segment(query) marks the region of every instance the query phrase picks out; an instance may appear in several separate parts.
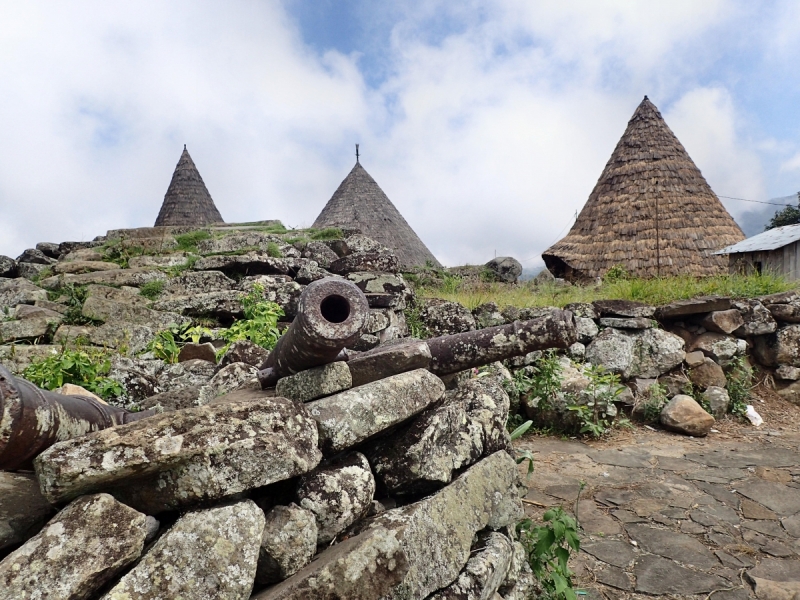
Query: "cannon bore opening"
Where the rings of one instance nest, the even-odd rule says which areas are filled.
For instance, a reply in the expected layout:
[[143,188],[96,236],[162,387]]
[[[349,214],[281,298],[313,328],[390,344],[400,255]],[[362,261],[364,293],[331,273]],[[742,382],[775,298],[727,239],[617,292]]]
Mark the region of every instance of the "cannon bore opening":
[[323,318],[332,323],[343,323],[350,315],[350,304],[346,298],[338,295],[330,295],[321,302],[320,311]]

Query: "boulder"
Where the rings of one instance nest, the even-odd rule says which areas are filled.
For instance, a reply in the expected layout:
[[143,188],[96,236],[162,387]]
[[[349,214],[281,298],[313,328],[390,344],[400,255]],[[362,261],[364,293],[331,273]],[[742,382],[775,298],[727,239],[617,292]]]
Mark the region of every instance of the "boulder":
[[10,257],[4,255],[0,255],[0,277],[11,278],[15,277],[17,273],[17,262]]
[[191,360],[201,360],[216,364],[216,349],[213,344],[208,342],[204,343],[197,343],[187,342],[181,349],[178,356],[178,362],[185,362]]
[[189,254],[182,252],[160,256],[141,256],[131,257],[128,261],[129,268],[162,268],[166,269],[174,267],[183,267],[188,264]]
[[571,303],[564,306],[564,310],[567,310],[571,312],[577,317],[592,319],[597,319],[599,316],[593,305],[588,303],[575,302],[577,303]]
[[50,258],[58,259],[60,255],[59,244],[54,243],[50,242],[40,242],[36,244],[36,249],[40,251]]
[[[347,279],[351,281],[364,292],[368,299],[375,298],[385,299],[385,307],[401,310],[405,308],[413,293],[401,274],[373,272],[355,272],[347,274]],[[373,305],[376,300],[372,300],[369,305],[374,308],[379,308]]]
[[[725,366],[734,358],[739,355],[743,355],[746,350],[747,345],[745,341],[728,335],[711,332],[707,332],[698,336],[689,347],[689,351],[699,350],[719,364]],[[755,338],[757,343],[760,338]]]
[[710,331],[726,334],[730,334],[744,326],[744,319],[740,311],[735,308],[722,311],[714,311],[707,314],[704,318],[700,320],[700,325]]
[[396,273],[398,270],[398,262],[397,257],[393,254],[382,252],[361,252],[349,254],[330,263],[329,271],[335,274],[344,275],[356,272],[372,271],[377,272]]
[[169,280],[163,290],[164,294],[168,296],[188,296],[213,292],[232,290],[236,286],[236,282],[221,272],[211,270],[209,271],[188,271],[180,276]]
[[77,248],[70,251],[65,248],[59,250],[59,261],[63,262],[76,261],[102,261],[105,257],[103,253],[93,248]]
[[48,300],[47,291],[25,279],[18,278],[4,283],[0,282],[0,313],[6,308],[10,309],[20,304],[33,304],[38,300]]
[[197,293],[187,296],[172,296],[154,303],[153,309],[168,313],[175,313],[183,315],[210,317],[226,319],[240,318],[244,315],[241,300],[242,293],[236,291],[225,290],[201,293]]
[[21,255],[16,258],[17,263],[23,263],[47,265],[52,265],[56,263],[56,260],[48,256],[40,250],[34,248],[30,249],[26,249]]
[[331,542],[339,534],[365,514],[373,499],[375,491],[375,480],[366,457],[359,452],[349,452],[319,466],[312,472],[301,477],[297,489],[297,496],[301,507],[313,513],[317,524],[317,544],[325,544]]
[[294,574],[310,562],[316,552],[318,532],[315,514],[293,503],[287,506],[276,506],[266,513],[265,524],[260,547],[256,576],[256,582],[263,585],[281,581]]
[[123,322],[146,326],[154,330],[160,330],[165,329],[174,324],[179,325],[185,325],[191,323],[190,319],[175,313],[162,312],[122,302],[107,299],[92,295],[87,298],[83,305],[82,315],[87,318],[103,322]]
[[473,465],[449,485],[431,496],[412,504],[384,512],[363,525],[364,530],[383,529],[399,539],[401,547],[407,558],[408,571],[402,582],[383,597],[389,600],[412,598],[423,598],[455,581],[469,557],[475,534],[486,527],[497,529],[514,523],[523,515],[517,488],[519,474],[514,460],[504,451],[499,451]]
[[18,320],[21,320],[35,318],[47,318],[56,319],[60,321],[63,317],[63,313],[38,306],[33,306],[26,304],[19,304],[13,312],[13,316]]
[[96,592],[119,572],[141,556],[146,533],[145,516],[105,494],[80,497],[62,510],[35,536],[0,562],[0,597],[5,599],[44,598],[87,599],[95,596]]
[[366,450],[378,480],[391,496],[425,493],[449,483],[457,472],[474,463],[483,456],[508,447],[509,441],[505,427],[509,409],[509,398],[498,379],[492,376],[478,379],[470,379],[448,394],[443,402],[425,411],[407,427],[369,446]]
[[800,368],[787,365],[781,365],[776,369],[775,374],[777,378],[782,380],[793,381],[800,380]]
[[325,244],[319,241],[310,241],[305,247],[302,252],[301,256],[314,261],[321,267],[327,269],[339,256]]
[[800,299],[787,303],[779,304],[767,304],[766,307],[775,321],[783,323],[800,323]]
[[318,425],[320,447],[326,455],[332,455],[364,441],[392,426],[398,424],[419,413],[444,394],[444,384],[440,379],[424,369],[418,369],[367,384],[306,404],[307,409]]
[[374,349],[360,354],[350,359],[347,363],[351,374],[353,386],[358,386],[401,373],[419,369],[426,369],[430,366],[431,354],[427,343],[413,338],[406,338],[382,345]]
[[626,300],[598,300],[591,303],[599,317],[649,318],[653,316],[655,312],[655,307],[638,302]]
[[777,394],[790,403],[800,406],[800,381],[795,381],[787,386],[777,390]]
[[197,243],[197,249],[202,254],[240,253],[246,250],[252,250],[256,249],[264,251],[268,250],[270,244],[277,245],[283,244],[283,238],[255,231],[243,231],[235,233],[213,238],[202,240]]
[[499,308],[495,302],[489,302],[480,305],[471,311],[476,321],[476,327],[479,329],[505,324],[506,320],[501,313]]
[[586,347],[586,359],[593,364],[603,366],[607,371],[619,374],[625,380],[635,377],[652,378],[667,372],[682,362],[685,355],[684,342],[680,337],[659,329],[649,329],[638,331],[627,332],[612,328],[607,328]]
[[338,361],[289,375],[279,380],[276,387],[276,395],[285,397],[302,402],[305,402],[343,391],[352,387],[352,378],[347,362]]
[[704,354],[701,351],[697,350],[695,351],[687,352],[684,359],[685,362],[688,367],[693,368],[697,367],[701,365],[705,362],[706,358]]
[[377,527],[345,540],[324,550],[309,564],[293,576],[278,584],[252,596],[250,600],[293,600],[300,599],[329,600],[375,600],[382,598],[401,582],[408,572],[408,563],[396,532]]
[[167,364],[161,369],[159,369],[156,375],[157,383],[157,388],[163,392],[177,390],[187,386],[205,385],[214,377],[215,365],[211,362],[199,359],[192,359],[174,364]]
[[320,266],[316,264],[316,261],[310,260],[309,262],[301,266],[296,275],[294,281],[299,284],[307,285],[315,281],[328,277],[334,277],[332,274]]
[[476,330],[475,320],[470,311],[461,304],[436,298],[423,299],[420,314],[420,318],[432,336],[446,335]]
[[116,270],[121,268],[118,264],[109,262],[99,261],[68,261],[56,263],[53,267],[53,272],[57,274],[77,274]]
[[44,499],[39,489],[38,482],[32,473],[15,473],[0,471],[0,552],[4,549],[24,542],[37,533],[54,512],[52,505]]
[[51,501],[60,501],[99,489],[109,489],[126,503],[152,514],[189,505],[200,501],[217,499],[308,472],[320,462],[315,424],[303,407],[287,399],[263,397],[220,403],[163,414],[56,444],[36,458],[35,467],[44,496]]
[[170,598],[229,600],[242,600],[248,597],[252,589],[265,520],[263,512],[250,499],[240,502],[187,513],[180,518],[152,547],[137,565],[103,596],[103,600],[160,600]]
[[28,319],[12,321],[0,321],[0,343],[4,343],[27,340],[31,341],[41,339],[46,337],[55,331],[63,318],[60,314],[56,317],[37,317]]
[[40,281],[40,285],[47,289],[56,289],[70,283],[77,286],[82,285],[96,284],[116,287],[127,286],[138,287],[153,281],[167,281],[167,275],[161,271],[149,269],[138,269],[131,268],[106,271],[100,271],[75,275],[71,274],[56,275]]
[[220,360],[219,365],[222,367],[235,363],[242,363],[257,367],[260,367],[266,360],[269,354],[268,350],[248,340],[240,340],[232,343]]
[[428,600],[462,600],[466,599],[485,600],[490,600],[503,583],[512,561],[514,548],[511,540],[503,534],[496,532],[487,532],[479,536],[471,556],[458,578],[452,584],[430,596]]
[[256,367],[243,363],[232,363],[220,369],[201,390],[199,400],[200,405],[210,402],[216,398],[229,393],[256,379],[258,371]]
[[680,394],[673,397],[663,408],[660,417],[661,424],[668,429],[696,437],[702,437],[708,434],[715,421],[714,417],[708,413],[690,396]]
[[251,251],[240,255],[216,255],[203,257],[195,263],[193,269],[197,271],[221,271],[227,275],[295,275],[302,265],[309,263],[308,259],[296,258],[273,258],[263,251]]
[[722,386],[710,386],[703,392],[703,398],[707,403],[714,418],[718,420],[724,417],[728,412],[730,404],[730,398],[728,393]]
[[731,298],[715,296],[703,296],[684,300],[680,300],[667,305],[662,306],[657,309],[655,315],[658,320],[667,320],[692,315],[717,311],[726,311],[732,308],[732,303]]
[[703,361],[689,370],[688,376],[693,385],[703,390],[712,387],[726,388],[727,382],[723,369],[711,359],[707,357],[703,357]]
[[800,367],[800,325],[788,325],[771,334],[755,337],[753,351],[756,359],[760,364],[770,367],[777,367],[781,365]]
[[112,321],[96,327],[88,328],[85,335],[93,345],[118,349],[120,353],[134,355],[146,349],[149,343],[153,338],[154,332],[151,327],[129,323]]
[[516,283],[522,272],[522,266],[519,261],[511,257],[496,257],[485,264],[484,266],[492,275],[495,280],[505,283]]
[[585,317],[575,317],[575,322],[578,339],[579,342],[585,345],[590,344],[593,339],[599,334],[599,328],[593,319]]

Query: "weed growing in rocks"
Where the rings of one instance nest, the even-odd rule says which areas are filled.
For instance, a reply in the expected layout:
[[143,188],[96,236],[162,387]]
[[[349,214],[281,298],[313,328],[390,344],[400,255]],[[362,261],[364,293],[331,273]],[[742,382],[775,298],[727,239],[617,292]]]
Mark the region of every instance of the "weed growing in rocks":
[[[527,472],[526,477],[530,477],[534,470],[534,459],[532,453],[527,450],[515,450],[516,454],[515,458],[516,464],[521,464],[527,460]],[[528,420],[515,428],[510,433],[509,438],[512,442],[524,435],[533,424],[533,420]]]
[[283,254],[280,249],[276,242],[269,242],[266,248],[266,252],[269,257],[278,258],[282,258]]
[[84,316],[81,312],[88,293],[88,287],[84,285],[82,286],[77,286],[71,283],[66,283],[55,290],[48,292],[48,298],[53,301],[63,300],[67,310],[64,316],[63,323],[67,325],[86,325],[93,324],[94,320]]
[[181,275],[185,272],[192,269],[198,260],[199,260],[200,256],[196,254],[188,254],[185,264],[172,267],[170,267],[163,270],[168,276],[173,277],[177,277]]
[[178,249],[185,252],[198,253],[197,244],[200,241],[210,239],[212,236],[208,230],[197,230],[188,233],[175,236],[178,245]]
[[281,334],[277,327],[278,319],[285,314],[280,306],[276,303],[263,300],[264,288],[260,285],[254,285],[252,291],[242,298],[242,303],[244,318],[233,323],[230,328],[220,333],[221,337],[229,343],[221,352],[223,353],[232,342],[240,340],[248,340],[267,349],[273,349]]
[[527,403],[536,405],[540,410],[549,410],[552,406],[552,401],[561,389],[561,366],[556,353],[548,350],[534,364],[527,368],[516,371],[512,384],[519,395],[521,400]]
[[746,364],[744,357],[736,357],[729,366],[726,372],[727,388],[730,400],[729,408],[729,412],[741,418],[744,418],[753,382],[753,375],[752,371]]
[[404,312],[406,323],[411,337],[422,339],[426,339],[431,337],[431,333],[424,322],[421,316],[421,310],[419,304],[413,301],[408,304]]
[[576,414],[580,422],[579,433],[587,433],[596,438],[600,437],[612,427],[617,411],[614,402],[623,389],[618,375],[606,372],[602,366],[592,364],[585,372],[590,381],[589,385],[583,393],[587,401],[570,405],[567,408]]
[[534,574],[542,586],[545,598],[552,600],[576,600],[577,596],[572,583],[573,572],[569,569],[568,564],[571,553],[580,551],[580,542],[575,519],[558,507],[546,511],[543,516],[544,525],[537,525],[530,519],[525,519],[518,523],[516,528],[520,542],[525,549],[528,561]]
[[161,280],[153,280],[142,285],[139,289],[140,295],[152,301],[157,299],[163,291],[165,283]]
[[659,420],[661,412],[668,400],[666,388],[662,384],[655,383],[647,390],[645,399],[642,403],[642,417],[645,422],[655,422]]
[[318,231],[314,231],[308,236],[313,240],[327,240],[342,239],[344,236],[342,230],[339,228],[326,228]]
[[106,377],[111,367],[110,360],[107,354],[101,350],[70,350],[63,348],[58,355],[50,356],[40,361],[34,362],[25,369],[22,376],[36,385],[45,389],[52,390],[62,386],[67,383],[78,385],[103,398],[111,398],[121,395],[124,391],[121,385],[116,381]]
[[147,345],[147,351],[152,352],[155,357],[164,361],[170,364],[174,364],[178,362],[178,357],[182,344],[180,341],[182,330],[178,325],[173,325],[168,328],[155,333],[153,338]]

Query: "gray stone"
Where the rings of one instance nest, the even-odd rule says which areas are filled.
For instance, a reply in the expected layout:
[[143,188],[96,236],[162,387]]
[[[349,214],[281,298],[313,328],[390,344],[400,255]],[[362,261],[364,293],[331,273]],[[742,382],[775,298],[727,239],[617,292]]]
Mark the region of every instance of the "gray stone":
[[53,266],[53,272],[57,274],[77,274],[116,270],[121,268],[118,264],[104,261],[76,261],[60,262]]
[[782,304],[767,304],[766,307],[776,321],[780,323],[800,323],[800,300],[794,300],[790,302]]
[[683,340],[677,336],[659,329],[650,329],[633,332],[625,332],[612,328],[607,328],[586,348],[586,359],[593,364],[603,366],[607,371],[620,374],[624,380],[635,377],[652,378],[665,373],[681,363],[685,356]]
[[777,394],[787,401],[793,404],[800,406],[800,381],[796,381],[785,387],[781,388],[777,390]]
[[279,380],[276,387],[276,395],[285,397],[302,402],[313,400],[349,389],[353,384],[350,370],[346,362],[338,361],[289,375]]
[[771,558],[765,558],[754,568],[746,572],[746,577],[753,585],[757,598],[764,600],[795,600],[800,594],[800,560],[783,560]]
[[314,514],[317,524],[317,544],[324,544],[332,541],[336,536],[366,513],[372,501],[375,491],[375,480],[366,457],[359,452],[351,452],[337,457],[321,465],[312,472],[301,477],[296,493],[301,507]]
[[26,249],[21,255],[16,258],[17,263],[25,263],[47,265],[51,265],[56,262],[53,258],[48,256],[40,250],[33,248],[29,249]]
[[495,257],[484,265],[492,274],[496,280],[505,283],[516,283],[522,272],[522,266],[519,261],[511,257]]
[[420,318],[430,332],[432,336],[440,336],[476,330],[475,319],[467,308],[458,303],[435,298],[430,298],[422,300],[422,307],[420,311]]
[[607,328],[586,347],[586,360],[595,365],[602,365],[607,371],[619,374],[625,379],[630,378],[635,341],[632,337],[614,328]]
[[662,410],[660,417],[661,424],[668,429],[697,437],[702,437],[708,434],[715,421],[714,417],[708,413],[690,396],[680,394],[673,397]]
[[687,352],[684,359],[685,363],[691,368],[697,367],[703,364],[706,359],[705,355],[700,351],[694,351],[690,352]]
[[667,558],[678,561],[687,565],[706,570],[719,565],[718,561],[711,551],[691,536],[685,534],[667,530],[657,529],[649,525],[629,524],[626,529],[631,539],[635,540],[643,550]]
[[165,295],[176,296],[192,296],[190,295],[230,290],[235,287],[236,282],[219,271],[189,271],[178,277],[168,281],[163,291]]
[[795,381],[800,380],[800,368],[787,365],[780,365],[775,372],[777,378],[782,380]]
[[0,277],[15,277],[17,273],[17,264],[15,260],[10,257],[4,255],[0,255]]
[[575,302],[577,303],[571,303],[564,306],[564,310],[567,310],[573,313],[577,317],[592,319],[597,319],[599,316],[593,305],[588,303]]
[[730,398],[727,391],[724,388],[716,386],[710,386],[703,392],[703,397],[708,404],[711,410],[711,414],[718,420],[724,417],[728,413],[730,402]]
[[740,311],[735,308],[727,310],[709,312],[704,318],[700,320],[700,325],[709,331],[726,334],[730,334],[737,330],[744,325],[744,319]]
[[24,542],[39,531],[43,525],[54,512],[54,508],[42,496],[35,476],[30,473],[13,473],[0,471],[0,550]]
[[323,242],[315,241],[310,241],[305,247],[302,252],[302,257],[310,259],[318,263],[319,267],[327,269],[333,261],[337,260],[340,257]]
[[161,271],[149,269],[136,269],[130,268],[107,271],[101,271],[76,275],[70,274],[58,275],[46,278],[40,282],[41,286],[47,289],[55,289],[61,287],[65,284],[82,285],[96,284],[116,287],[125,286],[139,287],[153,281],[167,281],[167,275]]
[[216,364],[216,349],[210,342],[202,343],[197,343],[187,342],[181,349],[178,356],[178,362],[185,362],[191,360],[201,360]]
[[496,303],[492,302],[488,302],[480,305],[473,309],[472,313],[475,318],[476,326],[478,329],[505,324],[506,320]]
[[[387,297],[388,301],[385,307],[403,310],[413,294],[401,274],[373,272],[356,272],[347,275],[347,279],[356,284],[367,296],[368,300],[373,296]],[[369,305],[373,308],[373,301]]]
[[274,244],[278,245],[283,243],[283,239],[277,236],[255,231],[243,231],[199,241],[197,244],[198,251],[202,254],[211,254],[241,252],[244,250],[251,250],[258,249],[263,251],[267,251],[270,244]]
[[207,385],[214,376],[215,365],[211,362],[199,359],[191,359],[179,363],[171,364],[167,364],[157,373],[157,383],[158,389],[164,392],[180,389],[187,386]]
[[648,318],[653,316],[655,312],[656,308],[639,302],[624,300],[599,300],[592,302],[594,309],[600,317]]
[[240,502],[185,514],[159,539],[136,566],[128,573],[104,596],[102,600],[158,600],[170,598],[230,600],[242,600],[248,597],[252,589],[265,519],[262,511],[250,499]]
[[523,515],[517,489],[518,473],[515,461],[504,451],[500,451],[484,459],[471,467],[449,485],[435,494],[415,503],[382,513],[364,526],[368,529],[382,528],[396,535],[407,558],[409,569],[403,581],[383,597],[389,600],[397,600],[411,598],[424,598],[454,581],[469,558],[474,535],[486,527],[498,529],[516,522]]
[[245,279],[239,285],[242,292],[250,292],[256,284],[260,285],[264,290],[262,300],[277,303],[284,312],[287,318],[292,319],[297,313],[299,299],[305,287],[294,281],[282,281],[272,277],[262,275]]
[[146,308],[149,304],[149,300],[141,295],[137,288],[128,286],[119,288],[103,285],[91,284],[86,287],[87,298],[92,297],[99,298]]
[[200,400],[202,385],[196,385],[194,386],[187,386],[156,394],[141,400],[140,405],[142,409],[147,409],[159,406],[166,411],[174,411],[201,405]]
[[40,242],[36,244],[36,249],[40,251],[49,257],[55,259],[59,258],[60,253],[59,250],[59,244],[48,242]]
[[338,277],[333,275],[320,266],[316,265],[316,261],[310,261],[309,263],[301,266],[296,275],[294,281],[300,284],[306,285],[318,280],[328,277]]
[[484,535],[479,536],[472,555],[458,577],[452,584],[430,596],[428,600],[462,600],[466,599],[483,600],[490,600],[503,582],[512,560],[514,548],[510,539],[501,533],[491,532]]
[[636,579],[635,591],[643,593],[656,595],[671,594],[688,595],[703,594],[716,590],[731,587],[730,583],[719,577],[685,568],[672,561],[656,556],[643,556],[637,560],[634,572]]
[[577,332],[579,343],[588,344],[599,334],[599,328],[593,319],[582,317],[575,317],[576,332]]
[[316,551],[318,531],[316,519],[313,513],[292,503],[288,506],[276,506],[266,514],[265,525],[260,547],[256,579],[258,584],[269,584],[284,580],[297,572],[311,561]]
[[726,387],[727,381],[725,374],[721,367],[710,358],[704,357],[702,362],[698,365],[693,367],[689,370],[688,376],[693,385],[702,390],[712,386],[722,388]]
[[52,267],[44,264],[24,262],[17,262],[17,272],[19,277],[31,280],[47,276],[47,274],[51,271]]
[[430,366],[431,354],[428,345],[423,341],[412,338],[408,338],[382,345],[370,351],[364,352],[351,359],[347,362],[352,378],[352,385],[359,386],[390,376],[417,369],[426,369]]
[[66,247],[59,251],[64,253],[59,256],[60,262],[71,261],[101,261],[105,258],[102,252],[99,251],[94,248],[79,248],[69,251],[65,251]]
[[[727,365],[733,358],[739,355],[743,355],[746,350],[747,345],[744,340],[737,339],[732,336],[710,332],[706,332],[697,337],[690,346],[689,350],[699,350],[719,364],[723,366]],[[755,340],[757,341],[765,336],[760,336]]]
[[737,484],[736,491],[742,495],[768,508],[781,516],[789,516],[800,513],[800,494],[795,490],[783,484],[756,478],[752,478]]
[[56,330],[63,317],[59,315],[58,317],[39,317],[15,321],[0,321],[0,343],[6,343],[15,341],[30,340],[36,340],[44,338]]
[[586,346],[580,342],[576,342],[567,349],[568,356],[574,360],[583,362],[585,358],[586,350]]
[[373,271],[379,272],[394,273],[398,272],[398,261],[396,256],[390,253],[378,252],[362,252],[350,254],[331,262],[329,271],[335,274],[345,275],[356,272]]
[[800,367],[800,324],[784,327],[771,334],[760,336],[754,338],[754,355],[759,364],[770,367],[777,367],[781,365]]
[[322,457],[316,445],[317,435],[315,424],[303,407],[283,398],[262,398],[220,403],[158,415],[121,426],[100,431],[52,446],[36,459],[35,466],[44,497],[52,501],[59,501],[98,489],[113,489],[113,493],[128,504],[151,514],[205,500],[217,499],[305,473],[314,468]]
[[408,563],[397,532],[380,527],[376,527],[341,542],[324,550],[308,565],[286,580],[252,596],[251,600],[291,600],[300,599],[329,600],[375,600],[382,598],[401,582],[408,572]]
[[600,325],[604,327],[611,327],[619,329],[624,329],[641,330],[653,328],[656,324],[654,320],[642,317],[636,318],[605,317],[600,319]]
[[606,540],[602,541],[585,544],[581,544],[581,550],[608,564],[621,568],[627,568],[636,556],[636,554],[630,544],[624,541],[618,540]]
[[244,363],[252,366],[259,367],[265,362],[269,354],[268,350],[248,340],[240,340],[232,343],[220,360],[219,364],[223,367],[236,362]]
[[408,427],[393,435],[377,441],[366,450],[377,478],[390,495],[403,495],[428,492],[450,482],[456,472],[474,463],[481,457],[506,448],[510,444],[505,427],[509,409],[509,398],[496,378],[486,377],[467,381],[448,394],[445,401],[425,411]]
[[712,296],[707,296],[675,301],[670,304],[662,306],[657,309],[655,315],[658,320],[673,319],[680,317],[717,311],[726,311],[732,308],[731,299],[726,297]]
[[189,255],[183,252],[171,254],[160,256],[141,256],[131,257],[128,261],[129,268],[167,268],[183,266],[187,265]]
[[199,400],[199,404],[205,404],[213,400],[218,397],[223,396],[255,380],[258,372],[258,368],[242,363],[232,363],[219,370],[201,390]]
[[82,309],[82,316],[99,321],[123,322],[147,326],[154,330],[160,330],[168,328],[171,324],[182,325],[190,324],[191,320],[178,314],[158,311],[130,304],[126,302],[120,302],[92,295],[87,298]]
[[425,369],[418,369],[380,380],[306,404],[309,412],[318,423],[320,447],[327,456],[353,446],[419,413],[444,394],[444,383]]
[[738,337],[743,337],[764,335],[776,331],[777,325],[769,310],[759,301],[754,299],[741,299],[733,302],[733,306],[739,311],[742,316],[744,322],[742,326],[734,332]]
[[37,306],[33,306],[26,304],[20,304],[15,308],[13,316],[19,320],[34,318],[48,318],[60,320],[63,318],[63,313]]
[[10,282],[0,283],[0,313],[2,313],[4,308],[10,309],[20,304],[33,304],[38,300],[47,300],[47,291],[35,285],[28,280],[19,278],[11,280]]
[[227,319],[243,317],[243,311],[240,292],[227,290],[192,294],[188,296],[172,296],[154,303],[153,309],[164,312],[193,316],[208,316]]
[[11,600],[26,598],[83,599],[94,597],[95,592],[141,555],[146,532],[144,515],[104,494],[78,498],[60,512],[35,536],[0,562],[0,599]]
[[631,582],[626,573],[620,568],[609,565],[602,565],[593,572],[598,582],[621,590],[628,591],[632,589]]

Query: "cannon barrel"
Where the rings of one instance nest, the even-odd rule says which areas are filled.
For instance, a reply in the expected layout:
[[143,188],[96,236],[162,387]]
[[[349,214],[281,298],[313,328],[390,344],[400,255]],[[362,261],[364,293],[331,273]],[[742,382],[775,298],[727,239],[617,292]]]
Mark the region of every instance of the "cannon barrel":
[[310,283],[300,296],[296,317],[263,364],[258,375],[262,388],[273,387],[281,377],[338,360],[346,360],[346,355],[341,352],[347,346],[356,342],[361,336],[369,315],[369,306],[365,295],[353,282],[335,278],[327,278]]
[[44,390],[25,380],[14,376],[0,365],[0,470],[13,470],[31,467],[33,458],[57,442],[83,435],[89,432],[123,424],[153,415],[157,411],[130,412],[120,408],[108,405],[88,396],[70,396]]
[[578,340],[573,314],[569,311],[555,310],[549,314],[539,318],[486,328],[468,332],[431,338],[427,340],[431,356],[430,371],[438,375],[450,374],[470,368],[482,366],[516,356],[523,356],[532,351],[550,348],[566,348]]

